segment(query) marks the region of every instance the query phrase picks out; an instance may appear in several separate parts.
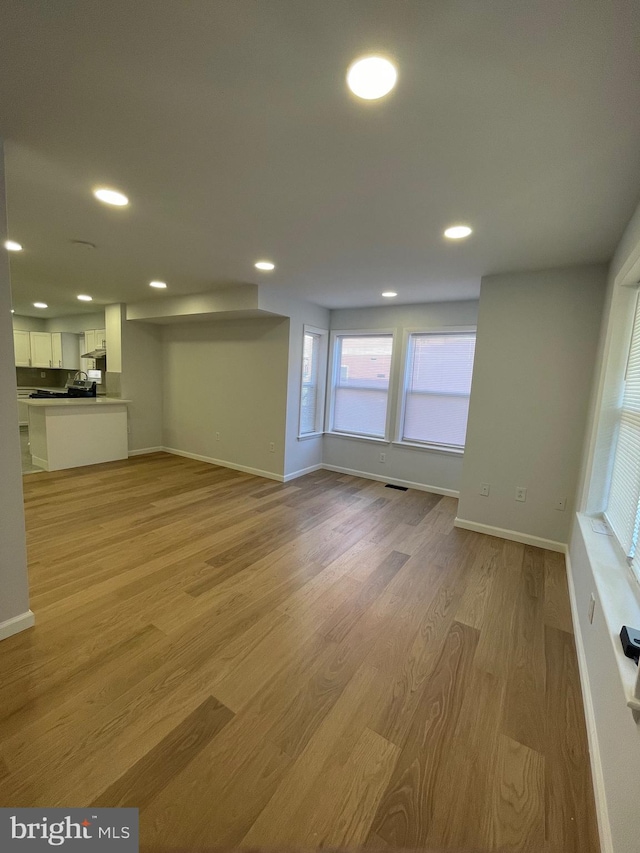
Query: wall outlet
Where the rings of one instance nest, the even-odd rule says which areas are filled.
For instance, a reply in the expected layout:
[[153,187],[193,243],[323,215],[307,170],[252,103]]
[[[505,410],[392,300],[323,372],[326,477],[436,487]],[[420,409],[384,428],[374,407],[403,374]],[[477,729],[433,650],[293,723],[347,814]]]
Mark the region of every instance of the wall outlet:
[[269,445],[269,451],[271,452],[275,452],[275,446],[274,442],[270,442]]
[[566,507],[566,497],[561,497],[563,498],[559,498],[555,501],[554,508],[559,511],[565,511]]
[[45,371],[41,371],[40,376],[42,378],[46,378],[46,373]]
[[593,623],[595,606],[595,597],[593,593],[590,596],[588,611],[588,615],[589,623],[591,624]]
[[526,500],[526,495],[527,489],[524,487],[516,487],[516,491],[515,498],[516,501],[525,502]]
[[216,431],[215,436],[216,440],[219,441],[220,439],[220,432],[218,431]]
[[379,462],[381,463],[385,463],[386,461],[386,453],[382,452],[380,453],[379,454]]
[[485,496],[489,496],[490,492],[490,484],[482,483],[480,489],[480,495]]

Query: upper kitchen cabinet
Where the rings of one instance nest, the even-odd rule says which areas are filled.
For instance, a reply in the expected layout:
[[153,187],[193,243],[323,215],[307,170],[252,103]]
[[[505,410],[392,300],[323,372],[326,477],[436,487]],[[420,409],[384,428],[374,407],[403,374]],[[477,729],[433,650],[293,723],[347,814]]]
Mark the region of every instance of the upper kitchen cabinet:
[[30,332],[31,360],[31,366],[48,368],[52,367],[52,348],[51,333],[47,332]]
[[14,338],[15,366],[26,367],[31,366],[31,348],[30,335],[29,331],[14,330],[13,334]]
[[62,368],[72,370],[78,370],[80,366],[78,339],[77,334],[55,332],[51,333],[52,365],[55,368]]

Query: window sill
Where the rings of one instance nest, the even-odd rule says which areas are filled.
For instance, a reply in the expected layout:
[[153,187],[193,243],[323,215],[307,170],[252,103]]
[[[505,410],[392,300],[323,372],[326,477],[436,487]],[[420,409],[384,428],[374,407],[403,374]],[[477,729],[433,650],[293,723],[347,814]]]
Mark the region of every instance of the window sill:
[[371,443],[383,444],[387,445],[390,443],[387,439],[361,435],[340,432],[328,431],[324,434],[333,437],[363,441]]
[[298,435],[297,440],[302,441],[319,438],[323,436],[324,432],[320,431],[306,434]]
[[636,682],[638,675],[638,668],[635,663],[624,655],[619,637],[620,630],[623,625],[640,628],[640,587],[614,537],[596,532],[591,527],[594,517],[579,513],[578,520],[582,537],[596,585],[599,601],[612,644],[626,701],[630,708],[640,709],[640,703],[636,695]]
[[406,441],[393,441],[392,444],[398,447],[402,447],[424,451],[439,453],[461,457],[464,455],[464,448],[459,448],[447,447],[439,445]]

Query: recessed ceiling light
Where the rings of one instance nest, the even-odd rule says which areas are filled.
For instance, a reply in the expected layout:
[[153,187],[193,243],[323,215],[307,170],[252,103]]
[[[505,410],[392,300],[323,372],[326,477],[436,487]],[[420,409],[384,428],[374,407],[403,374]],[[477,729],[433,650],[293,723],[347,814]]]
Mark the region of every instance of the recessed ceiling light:
[[395,86],[397,79],[397,71],[395,67],[389,60],[379,56],[369,56],[356,60],[347,71],[347,83],[352,92],[361,99],[372,100],[378,99],[389,93]]
[[81,301],[88,302],[92,301],[92,297],[88,295],[84,295],[82,294],[77,296],[77,299]]
[[14,309],[11,309],[11,312],[12,314],[16,312],[15,311]]
[[159,281],[155,280],[157,281],[152,281],[148,284],[152,287],[160,289],[164,289],[167,288],[167,284],[165,282]]
[[254,266],[258,269],[264,271],[271,271],[275,269],[275,264],[269,261],[264,260],[256,262]]
[[381,293],[381,295],[386,298],[392,298],[398,296],[397,292],[391,291],[386,291]]
[[6,240],[4,244],[6,250],[11,251],[18,252],[23,250],[23,246],[19,243],[15,241],[11,240]]
[[43,302],[35,302],[34,301],[33,306],[37,308],[44,309],[48,308],[47,304]]
[[472,229],[465,225],[457,225],[447,228],[444,232],[444,236],[450,239],[462,239],[468,236],[472,233]]
[[114,206],[121,206],[119,207],[127,206],[129,203],[127,196],[118,191],[107,188],[98,188],[93,191],[93,193],[96,198],[104,203]]

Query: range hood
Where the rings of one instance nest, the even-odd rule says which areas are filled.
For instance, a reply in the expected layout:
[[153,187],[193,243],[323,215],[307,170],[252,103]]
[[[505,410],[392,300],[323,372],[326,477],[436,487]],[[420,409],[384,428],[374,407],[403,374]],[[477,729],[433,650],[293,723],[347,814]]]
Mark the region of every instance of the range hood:
[[97,359],[106,357],[106,349],[102,348],[98,348],[86,353],[81,355],[81,358],[88,358]]

